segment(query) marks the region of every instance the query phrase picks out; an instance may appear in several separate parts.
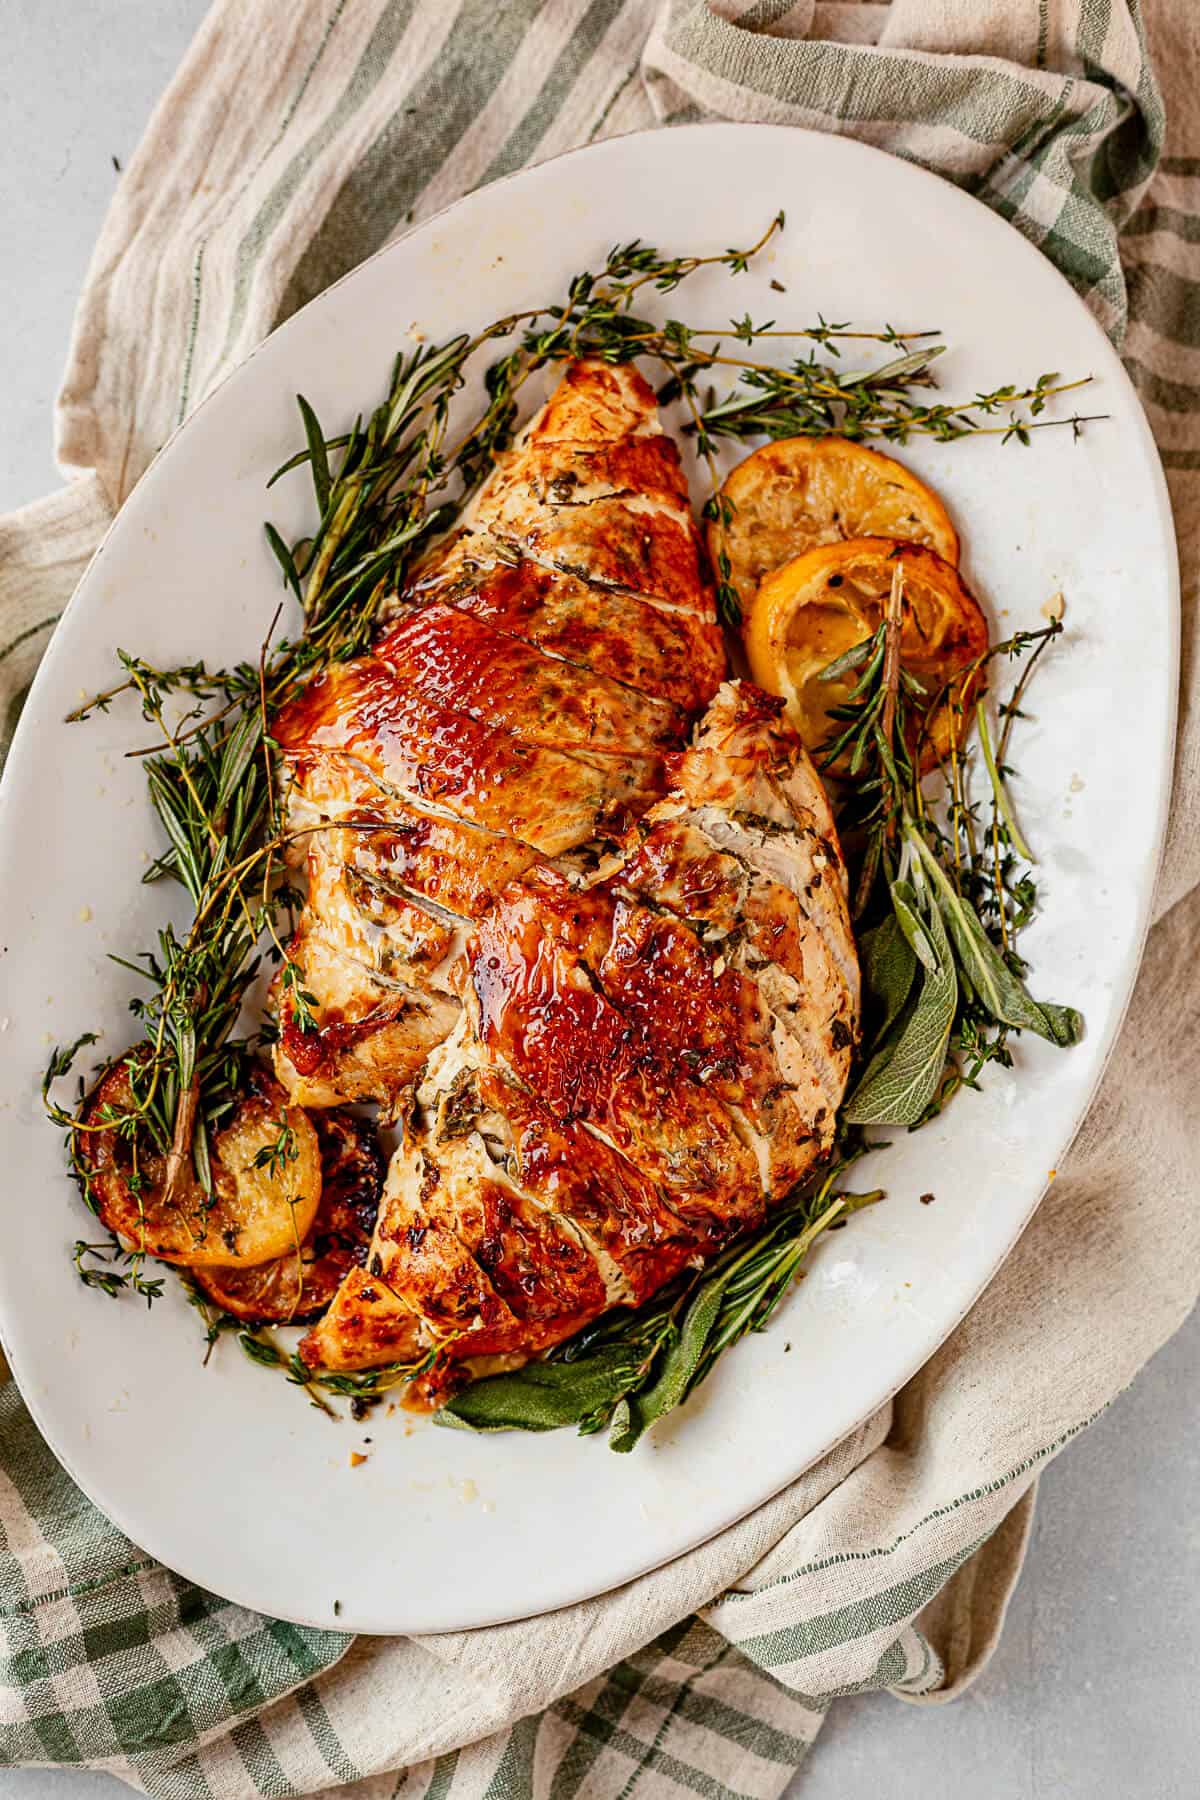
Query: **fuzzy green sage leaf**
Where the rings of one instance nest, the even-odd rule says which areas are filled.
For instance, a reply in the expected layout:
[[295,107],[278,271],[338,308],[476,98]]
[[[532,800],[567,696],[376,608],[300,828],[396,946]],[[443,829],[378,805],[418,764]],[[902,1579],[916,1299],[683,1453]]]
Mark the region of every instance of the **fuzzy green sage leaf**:
[[874,1040],[877,1044],[885,1038],[900,1015],[910,994],[917,969],[917,959],[895,913],[890,911],[880,923],[862,934],[859,941],[860,961],[865,992],[873,1002],[877,1015],[874,1026]]
[[914,1125],[923,1116],[941,1081],[958,1003],[958,983],[951,946],[937,906],[930,903],[927,916],[928,937],[937,958],[936,968],[923,970],[921,983],[909,1016],[885,1056],[875,1058],[846,1105],[843,1116],[848,1122],[861,1125]]
[[638,1374],[625,1348],[617,1346],[574,1361],[534,1361],[518,1371],[484,1378],[471,1384],[439,1413],[437,1422],[481,1432],[512,1430],[547,1431],[570,1425],[581,1425],[602,1409],[615,1407]]
[[921,833],[909,824],[905,831],[936,891],[938,910],[955,944],[965,972],[982,1006],[998,1021],[1018,1029],[1028,1030],[1062,1048],[1080,1041],[1083,1031],[1083,1016],[1072,1007],[1035,1001],[1022,981],[1012,972],[986,933],[973,907],[955,888]]

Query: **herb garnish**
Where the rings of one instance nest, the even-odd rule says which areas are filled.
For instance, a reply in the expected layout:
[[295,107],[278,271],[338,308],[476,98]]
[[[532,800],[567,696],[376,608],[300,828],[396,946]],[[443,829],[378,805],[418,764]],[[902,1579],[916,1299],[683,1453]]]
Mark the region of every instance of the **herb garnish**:
[[[208,1141],[244,1090],[249,1062],[273,1032],[236,1037],[237,1017],[265,958],[276,965],[298,1029],[314,1026],[303,970],[287,956],[297,902],[281,860],[292,838],[282,812],[279,758],[269,730],[274,712],[316,673],[368,646],[381,609],[432,536],[446,528],[512,438],[521,387],[542,367],[584,356],[616,364],[646,356],[666,373],[660,400],[679,400],[711,481],[704,516],[727,525],[729,503],[717,497],[717,439],[828,434],[902,442],[915,433],[946,440],[984,431],[1026,445],[1035,429],[1067,424],[1077,435],[1086,417],[1045,418],[1048,401],[1087,384],[1047,374],[954,404],[925,401],[943,345],[934,331],[861,331],[825,320],[789,331],[745,315],[721,327],[654,322],[635,311],[641,289],[670,293],[706,265],[739,275],[785,222],[781,212],[752,247],[705,256],[667,256],[635,239],[612,250],[601,269],[576,275],[560,302],[509,315],[477,333],[398,355],[383,402],[347,432],[328,437],[309,403],[297,397],[306,444],[271,479],[307,467],[317,519],[312,535],[290,544],[268,523],[267,542],[304,617],[301,635],[272,647],[277,612],[257,662],[210,672],[202,662],[162,670],[122,650],[124,679],[70,716],[81,720],[131,690],[158,739],[139,752],[166,842],[144,879],[172,878],[185,888],[193,913],[186,933],[165,926],[155,948],[121,964],[146,986],[130,1003],[145,1036],[130,1058],[130,1106],[85,1120],[86,1092],[68,1109],[50,1094],[92,1036],[53,1054],[44,1085],[48,1113],[67,1132],[68,1156],[86,1202],[94,1202],[78,1145],[87,1131],[115,1130],[134,1147],[144,1138],[176,1168],[189,1159],[202,1188],[211,1189]],[[1003,784],[1015,696],[997,747],[984,740],[994,799],[988,874],[958,770],[952,771],[950,830],[933,828],[913,772],[865,726],[885,659],[864,656],[862,786],[880,794],[876,867],[884,872],[892,906],[862,938],[870,991],[883,1001],[884,1042],[893,1057],[918,1011],[931,1047],[900,1111],[911,1113],[940,1047],[961,1054],[957,1073],[939,1069],[926,1110],[959,1083],[973,1084],[985,1060],[1004,1060],[1006,1031],[1025,1027],[1070,1042],[1079,1021],[1028,998],[1012,941],[1034,904],[1022,841]],[[635,1439],[652,1407],[661,1412],[701,1381],[721,1348],[768,1317],[811,1238],[852,1209],[845,1195],[816,1219],[805,1199],[776,1212],[755,1240],[731,1250],[699,1278],[682,1313],[663,1325],[643,1380],[622,1390],[619,1438]],[[421,1371],[401,1366],[357,1376],[313,1376],[263,1334],[238,1330],[243,1349],[261,1363],[281,1367],[322,1406],[317,1389],[361,1399]],[[150,1302],[163,1286],[143,1276],[144,1253],[114,1241],[76,1249],[81,1279],[111,1295],[128,1286]],[[516,340],[485,370],[483,410],[451,435],[451,406],[474,368],[506,340]],[[725,553],[717,550],[717,599],[722,618],[734,624],[739,614]],[[848,343],[877,343],[893,353],[872,369],[840,367]],[[811,347],[782,366],[761,359],[754,347],[790,337]],[[590,1327],[587,1346],[612,1352],[629,1314]],[[233,1323],[205,1311],[208,1349]],[[894,715],[905,679],[899,670],[880,703]],[[704,1333],[689,1308],[704,1294],[714,1316]],[[876,1075],[871,1065],[854,1098],[863,1115]],[[289,1152],[283,1139],[263,1156],[274,1168]],[[572,1366],[567,1346],[540,1369]],[[650,1303],[660,1325],[675,1297]],[[708,384],[724,377],[735,385],[721,394]]]
[[[927,695],[900,664],[898,615],[891,604],[875,635],[856,648],[864,671],[844,705],[830,710],[839,727],[826,749],[825,763],[848,755],[854,778],[842,814],[842,830],[864,837],[855,902],[865,988],[875,1021],[864,1073],[843,1107],[848,1124],[917,1126],[941,1108],[958,1086],[975,1086],[987,1062],[1011,1063],[1007,1040],[1012,1030],[1027,1030],[1063,1048],[1079,1040],[1084,1022],[1074,1009],[1035,1001],[1024,984],[1025,965],[1015,949],[1015,935],[1032,914],[1036,898],[1031,858],[1007,791],[1005,755],[1030,675],[1041,653],[1062,631],[1061,619],[1036,632],[1020,632],[978,658],[941,695]],[[1010,700],[1000,708],[1005,725],[995,752],[982,699],[973,704],[991,795],[991,819],[984,835],[977,802],[969,798],[965,756],[958,743],[964,703],[983,664],[1003,656],[1018,657],[1033,651]],[[928,717],[941,702],[953,709],[956,728],[940,771],[943,788],[940,804],[922,781],[906,724],[912,714]]]

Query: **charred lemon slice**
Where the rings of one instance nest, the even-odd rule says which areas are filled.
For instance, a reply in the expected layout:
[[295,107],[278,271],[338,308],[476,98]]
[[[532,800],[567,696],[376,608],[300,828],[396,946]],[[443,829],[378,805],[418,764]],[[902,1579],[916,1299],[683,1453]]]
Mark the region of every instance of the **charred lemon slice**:
[[865,538],[811,550],[781,566],[761,584],[745,626],[747,655],[754,680],[786,700],[788,717],[815,756],[844,728],[830,711],[845,704],[862,671],[854,667],[831,679],[824,677],[829,667],[875,633],[883,619],[899,567],[901,586],[901,666],[923,689],[924,703],[909,698],[905,726],[910,748],[927,770],[947,755],[957,721],[960,736],[964,706],[983,685],[980,669],[963,679],[988,648],[988,628],[981,610],[955,568],[932,550],[886,538]]
[[284,1255],[253,1266],[209,1266],[194,1269],[195,1284],[227,1313],[248,1322],[284,1324],[311,1320],[326,1309],[349,1269],[365,1265],[387,1166],[370,1123],[339,1108],[312,1115],[321,1155],[322,1180],[321,1197],[313,1225],[298,1250],[293,1246]]
[[956,532],[937,494],[891,456],[835,436],[780,440],[753,452],[731,472],[721,492],[734,508],[723,530],[717,522],[708,527],[710,556],[716,568],[723,548],[731,563],[729,578],[746,612],[763,578],[787,561],[816,546],[865,537],[886,537],[927,546],[952,565],[958,563],[959,547]]
[[281,1088],[265,1077],[256,1077],[254,1089],[236,1104],[229,1122],[212,1136],[209,1154],[212,1194],[201,1185],[189,1154],[178,1168],[142,1125],[134,1130],[118,1121],[136,1115],[149,1079],[134,1057],[125,1057],[108,1071],[92,1095],[84,1122],[90,1128],[114,1121],[110,1128],[80,1130],[75,1142],[101,1222],[134,1248],[167,1261],[192,1266],[252,1266],[283,1255],[306,1239],[321,1199],[321,1158],[315,1131],[304,1110],[287,1105]]

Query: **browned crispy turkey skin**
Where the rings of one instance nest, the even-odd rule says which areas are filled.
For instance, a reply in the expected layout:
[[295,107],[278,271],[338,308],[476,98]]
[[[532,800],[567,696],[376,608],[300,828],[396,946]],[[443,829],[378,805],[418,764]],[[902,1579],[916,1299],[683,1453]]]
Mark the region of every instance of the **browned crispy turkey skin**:
[[435,1401],[467,1373],[527,1360],[614,1305],[636,1303],[749,1227],[827,1154],[858,1028],[858,979],[841,857],[823,789],[777,701],[742,683],[720,687],[724,656],[677,450],[660,429],[651,390],[633,370],[574,364],[448,540],[399,594],[371,654],[328,670],[279,716],[274,730],[291,763],[293,815],[304,836],[309,895],[291,951],[314,1021],[298,1018],[284,992],[276,1071],[294,1103],[320,1108],[371,1098],[405,1121],[365,1261],[356,1260],[301,1348],[311,1366],[350,1371],[446,1352],[423,1389]]
[[279,714],[274,731],[291,762],[296,823],[335,827],[306,837],[310,900],[291,953],[310,995],[316,1030],[302,1029],[283,993],[277,1074],[294,1101],[316,1107],[371,1098],[391,1106],[459,1016],[454,973],[466,928],[516,874],[605,834],[617,835],[664,791],[666,754],[683,746],[690,717],[709,700],[723,672],[723,653],[677,448],[661,430],[651,389],[633,369],[571,364],[558,388],[481,491],[462,529],[415,575],[370,655],[330,669]]
[[301,1349],[311,1364],[344,1369],[404,1359],[445,1340],[448,1364],[537,1353],[613,1304],[635,1302],[760,1218],[828,1152],[858,1024],[858,980],[841,859],[823,791],[798,738],[777,720],[781,704],[744,685],[728,684],[717,696],[667,795],[635,826],[601,872],[587,883],[542,865],[515,880],[478,924],[466,955],[465,1012],[453,1036],[430,1057],[388,1178],[367,1268],[353,1271]]

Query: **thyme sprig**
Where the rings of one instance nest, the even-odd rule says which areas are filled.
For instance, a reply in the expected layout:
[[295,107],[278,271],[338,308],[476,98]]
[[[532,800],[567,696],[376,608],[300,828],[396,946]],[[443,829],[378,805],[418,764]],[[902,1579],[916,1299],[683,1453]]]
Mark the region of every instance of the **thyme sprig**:
[[375,1402],[392,1388],[408,1383],[432,1370],[445,1353],[445,1341],[433,1346],[422,1356],[403,1362],[396,1362],[359,1372],[331,1372],[311,1370],[298,1352],[284,1348],[269,1329],[241,1327],[238,1332],[238,1342],[244,1354],[259,1366],[284,1371],[289,1383],[304,1390],[315,1407],[330,1417],[339,1417],[323,1396],[326,1392],[356,1402]]
[[812,356],[782,368],[746,364],[735,391],[704,409],[698,427],[711,438],[764,436],[773,439],[834,434],[857,440],[875,438],[901,445],[920,435],[948,443],[970,435],[993,435],[1028,446],[1033,431],[1068,426],[1077,437],[1086,424],[1098,422],[1106,415],[1073,413],[1066,417],[1044,418],[1048,401],[1087,386],[1091,377],[1067,381],[1047,372],[1027,387],[1007,384],[963,402],[914,402],[911,390],[934,385],[933,361],[946,347],[938,344],[907,353],[876,368],[843,373]]
[[162,1295],[164,1283],[162,1278],[147,1279],[144,1273],[145,1254],[136,1249],[126,1249],[112,1233],[103,1242],[93,1242],[77,1239],[73,1248],[72,1260],[81,1283],[115,1298],[126,1289],[145,1299],[148,1307]]

